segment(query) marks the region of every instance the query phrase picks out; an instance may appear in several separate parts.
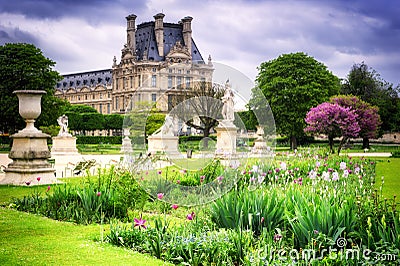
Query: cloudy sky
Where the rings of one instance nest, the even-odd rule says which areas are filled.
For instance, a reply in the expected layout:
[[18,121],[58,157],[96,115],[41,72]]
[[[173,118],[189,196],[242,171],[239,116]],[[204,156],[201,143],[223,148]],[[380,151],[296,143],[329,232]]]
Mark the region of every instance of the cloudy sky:
[[257,74],[257,68],[262,62],[277,58],[280,54],[302,51],[322,62],[338,77],[345,78],[354,63],[364,62],[381,74],[382,78],[396,85],[400,83],[400,6],[396,0],[332,0],[328,1],[308,0],[287,1],[269,0],[204,0],[200,1],[180,0],[153,0],[147,1],[123,0],[0,0],[0,44],[11,42],[24,42],[33,43],[41,49],[46,56],[57,62],[56,68],[61,74],[111,68],[113,56],[120,57],[122,47],[126,40],[126,16],[133,13],[137,15],[136,23],[152,21],[155,14],[162,12],[166,15],[164,22],[175,22],[188,15],[194,18],[192,22],[193,37],[205,60],[210,53],[214,61],[221,62],[239,70],[253,80]]

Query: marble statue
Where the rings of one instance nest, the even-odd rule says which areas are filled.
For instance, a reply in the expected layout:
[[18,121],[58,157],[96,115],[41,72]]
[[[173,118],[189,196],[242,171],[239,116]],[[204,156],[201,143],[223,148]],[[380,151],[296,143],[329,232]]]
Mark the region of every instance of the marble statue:
[[233,122],[234,120],[234,104],[233,97],[234,99],[234,94],[229,83],[229,80],[227,80],[225,84],[225,90],[223,98],[222,96],[222,101],[224,104],[222,110],[223,121],[228,121]]
[[58,123],[60,127],[60,132],[59,130],[58,136],[70,136],[70,134],[68,132],[68,117],[65,115],[61,115],[57,120]]

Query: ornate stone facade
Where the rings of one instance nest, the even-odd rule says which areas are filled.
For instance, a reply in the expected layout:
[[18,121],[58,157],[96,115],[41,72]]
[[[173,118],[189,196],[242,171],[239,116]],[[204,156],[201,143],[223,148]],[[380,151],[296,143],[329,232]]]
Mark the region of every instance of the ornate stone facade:
[[154,16],[155,21],[135,25],[136,15],[130,15],[126,17],[127,23],[127,43],[123,46],[120,62],[114,56],[112,69],[64,75],[64,80],[57,84],[56,95],[67,100],[73,104],[85,104],[93,107],[103,114],[116,113],[122,113],[133,108],[138,101],[156,102],[159,109],[165,113],[169,108],[169,97],[185,88],[191,87],[194,81],[212,81],[213,68],[210,56],[206,64],[192,37],[191,17],[185,17],[178,23],[167,23],[163,21],[165,15],[160,13]]

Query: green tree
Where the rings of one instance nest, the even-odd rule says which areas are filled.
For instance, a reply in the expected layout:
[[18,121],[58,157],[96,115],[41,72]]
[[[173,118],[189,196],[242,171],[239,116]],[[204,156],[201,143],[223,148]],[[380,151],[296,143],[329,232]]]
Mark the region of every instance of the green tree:
[[55,62],[50,59],[45,57],[40,49],[31,44],[15,43],[10,43],[0,46],[0,131],[14,133],[17,129],[21,129],[26,125],[18,113],[18,101],[17,96],[12,93],[16,90],[44,90],[48,93],[42,97],[42,112],[36,123],[36,127],[43,126],[48,126],[56,123],[57,118],[61,115],[67,102],[54,96],[54,88],[56,84],[61,78],[58,72],[53,69]]
[[[175,90],[171,91],[170,109],[174,109],[170,114],[178,118],[189,126],[203,132],[204,137],[209,137],[211,129],[218,125],[218,118],[222,118],[221,113],[223,105],[221,101],[225,91],[224,87],[210,82],[201,81],[193,83],[192,87],[181,90],[178,95]],[[206,138],[204,145],[207,147],[208,143]],[[184,100],[186,104],[181,104]],[[193,118],[198,118],[198,122]]]
[[338,94],[340,87],[340,82],[338,78],[329,71],[325,65],[304,53],[298,52],[299,53],[284,54],[275,59],[262,63],[258,69],[259,73],[256,80],[258,86],[261,90],[269,103],[275,119],[277,133],[289,136],[292,150],[297,148],[297,138],[304,135],[304,129],[306,125],[304,120],[310,108],[328,100],[330,96]]
[[[256,127],[258,124],[256,116],[252,110],[247,110],[245,111],[241,111],[236,113],[235,115],[235,119],[234,123],[238,128],[243,123],[245,127],[246,130],[256,130]],[[239,122],[241,119],[242,123]]]
[[381,129],[384,131],[395,131],[400,129],[399,126],[400,121],[399,119],[400,110],[398,106],[399,99],[398,92],[400,90],[381,78],[378,72],[371,68],[363,62],[359,64],[354,64],[351,69],[347,77],[342,83],[341,92],[343,94],[357,96],[363,100],[379,108],[379,112],[382,122]]
[[160,113],[159,110],[155,109],[152,109],[147,119],[145,129],[147,137],[148,136],[152,134],[162,126],[165,120],[165,114]]
[[104,115],[105,125],[104,123],[104,128],[108,130],[122,130],[124,117],[122,115],[118,114],[107,114],[109,115]]

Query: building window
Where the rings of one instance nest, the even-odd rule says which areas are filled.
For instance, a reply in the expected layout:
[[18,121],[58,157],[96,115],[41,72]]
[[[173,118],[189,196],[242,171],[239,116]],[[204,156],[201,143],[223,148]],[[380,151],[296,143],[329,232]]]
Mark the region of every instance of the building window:
[[103,113],[102,110],[103,112],[102,108],[102,104],[100,102],[99,107],[99,111],[101,115]]
[[115,108],[118,112],[119,108],[119,104],[118,97],[115,97]]
[[92,98],[95,99],[95,94],[93,94]]
[[107,114],[110,114],[110,103],[107,103]]
[[190,74],[190,70],[187,70],[187,74]]
[[151,84],[152,87],[156,87],[156,75],[152,75]]
[[142,83],[141,80],[141,75],[139,75],[138,78],[138,85],[140,88]]
[[182,70],[180,68],[178,71],[178,74],[181,74],[182,72]]
[[124,89],[128,88],[128,78],[124,78]]
[[88,100],[88,95],[85,95],[85,100]]
[[190,88],[190,77],[187,77],[185,78],[186,88]]
[[152,102],[156,102],[157,98],[157,96],[154,92],[151,96],[152,98]]
[[178,76],[177,79],[177,86],[175,87],[180,88],[181,88],[182,83],[181,85],[182,81],[182,77]]
[[168,76],[168,89],[172,88],[172,76]]
[[170,67],[169,72],[169,73],[173,73],[173,71]]
[[151,71],[156,72],[156,68],[155,67],[151,69],[153,70]]
[[206,80],[203,76],[201,79],[201,82],[206,82]]
[[133,78],[134,77],[130,76],[130,88],[134,87],[133,86]]

